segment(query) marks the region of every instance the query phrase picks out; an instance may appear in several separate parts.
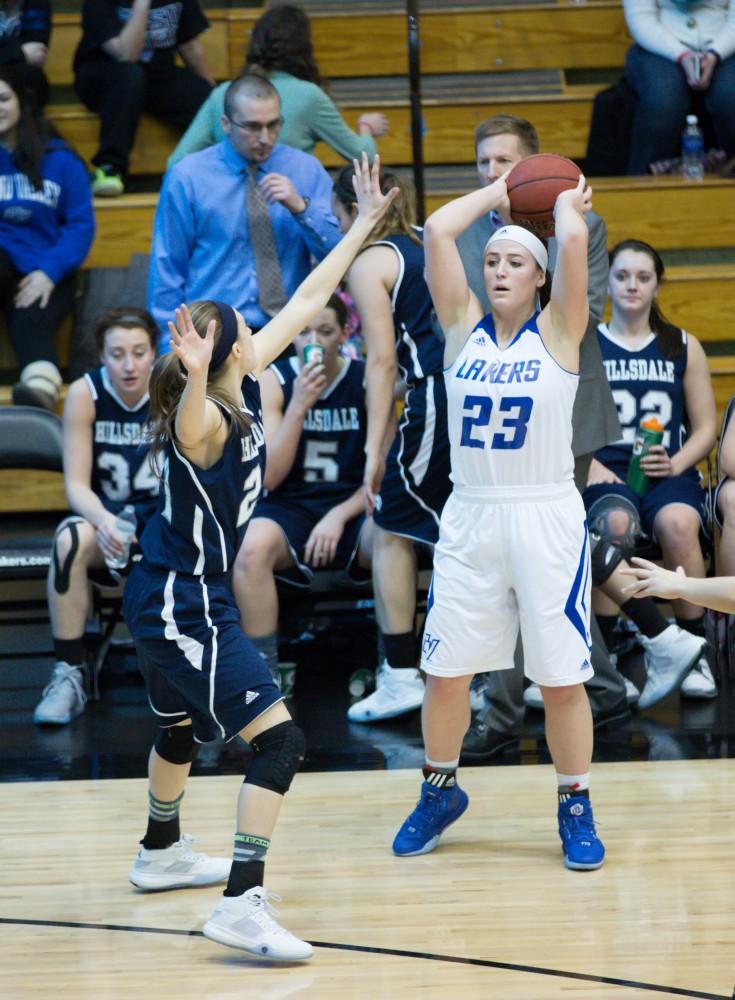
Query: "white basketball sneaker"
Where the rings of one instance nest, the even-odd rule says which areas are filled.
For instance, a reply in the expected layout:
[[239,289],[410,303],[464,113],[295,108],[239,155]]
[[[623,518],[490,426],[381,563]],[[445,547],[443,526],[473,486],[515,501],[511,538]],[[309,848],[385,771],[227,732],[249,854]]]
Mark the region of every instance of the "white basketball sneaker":
[[35,723],[41,725],[66,725],[83,712],[87,699],[84,690],[84,678],[80,668],[58,660],[55,665],[49,684],[45,687],[41,700],[35,709],[33,718]]
[[683,679],[697,662],[702,654],[706,644],[704,637],[696,636],[672,623],[659,635],[652,639],[640,635],[639,640],[643,645],[647,678],[638,703],[639,709],[646,709],[655,704],[681,685]]
[[717,697],[717,687],[707,660],[705,656],[701,656],[691,671],[685,678],[681,686],[681,694],[686,697],[696,699],[711,699]]
[[348,710],[347,717],[351,722],[373,722],[396,717],[419,708],[423,701],[425,687],[417,669],[393,669],[384,661],[376,671],[376,690],[367,697],[353,704]]
[[130,882],[138,888],[150,891],[216,884],[228,879],[232,863],[231,859],[212,857],[194,852],[191,848],[194,838],[184,833],[179,841],[167,848],[158,850],[141,847],[128,877]]
[[271,893],[258,885],[240,896],[230,897],[223,896],[203,929],[204,936],[221,944],[242,949],[267,959],[289,961],[307,960],[313,956],[313,948],[309,943],[301,940],[277,923],[273,916],[277,911],[270,905],[270,899],[280,901],[281,897]]
[[543,711],[544,705],[543,696],[540,687],[537,683],[532,683],[523,690],[523,701],[526,707],[536,710]]

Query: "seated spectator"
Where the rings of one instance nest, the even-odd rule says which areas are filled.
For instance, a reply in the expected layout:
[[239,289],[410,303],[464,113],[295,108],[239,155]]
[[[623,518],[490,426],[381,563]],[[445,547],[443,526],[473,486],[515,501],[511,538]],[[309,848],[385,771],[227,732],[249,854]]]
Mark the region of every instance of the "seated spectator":
[[[365,397],[365,363],[345,357],[340,350],[348,332],[346,307],[336,293],[308,329],[296,339],[297,356],[275,362],[260,378],[267,453],[265,476],[266,496],[257,503],[234,567],[233,583],[244,630],[278,679],[278,600],[275,577],[297,586],[309,586],[314,569],[346,568],[357,579],[369,579],[372,522],[365,520],[362,482],[365,459],[366,422]],[[324,360],[305,360],[304,350],[312,342],[323,347]]]
[[[123,193],[132,148],[141,113],[146,111],[182,129],[187,127],[214,84],[199,37],[209,24],[197,0],[170,3],[166,0],[85,0],[82,10],[82,37],[74,58],[75,89],[85,105],[100,116],[100,146],[93,159],[92,191],[96,196],[116,196]],[[186,64],[185,68],[176,66],[175,59],[177,51]]]
[[625,76],[638,98],[633,120],[628,175],[646,174],[650,163],[678,156],[681,146],[681,137],[694,92],[702,92],[705,107],[711,116],[718,145],[731,157],[735,154],[735,8],[731,0],[710,3],[705,0],[624,0],[625,18],[634,43],[626,58]]
[[42,109],[48,101],[49,85],[43,69],[47,57],[51,31],[51,6],[49,0],[0,0],[0,66],[12,65],[19,70],[22,78],[36,98],[38,108]]
[[[314,55],[308,16],[300,7],[285,4],[276,6],[265,12],[253,27],[243,73],[259,71],[265,74],[277,90],[281,100],[283,120],[279,142],[312,154],[317,142],[323,141],[348,160],[359,157],[364,150],[372,160],[376,150],[374,139],[388,132],[388,119],[380,113],[363,114],[358,121],[358,135],[348,127],[334,103],[324,90]],[[169,159],[169,168],[188,154],[206,147],[223,139],[224,94],[228,86],[226,82],[213,90]]]
[[[699,537],[707,522],[706,496],[695,465],[710,453],[716,439],[716,407],[705,353],[697,339],[665,320],[655,299],[665,269],[656,249],[638,240],[625,240],[611,250],[609,284],[612,306],[612,319],[598,326],[598,336],[606,372],[619,413],[624,438],[597,451],[592,463],[584,496],[590,524],[602,523],[597,529],[609,539],[619,538],[629,545],[639,524],[643,535],[659,543],[667,567],[683,566],[690,577],[706,575]],[[655,415],[664,429],[663,444],[653,445],[639,463],[649,482],[647,491],[641,496],[625,484],[635,435],[641,421]],[[717,692],[706,659],[702,656],[682,684],[682,692],[693,697],[712,697]],[[673,604],[677,625],[696,636],[704,637],[702,609],[683,600]],[[593,590],[593,604],[603,635],[609,634],[619,606]],[[645,649],[651,641],[643,639]]]
[[37,724],[65,725],[82,712],[86,701],[84,632],[88,614],[88,571],[98,572],[109,585],[115,582],[106,569],[106,559],[113,559],[123,549],[115,524],[116,515],[128,503],[135,507],[139,535],[157,504],[158,478],[148,462],[148,449],[142,444],[149,406],[148,388],[158,330],[151,316],[143,310],[118,308],[101,315],[95,332],[102,365],[70,385],[63,416],[65,490],[73,513],[62,521],[56,532],[52,562],[48,571],[47,592],[53,637],[55,664],[52,677],[33,716]]
[[[718,571],[722,576],[735,576],[735,421],[731,416],[719,445],[719,468],[721,477],[716,489],[714,507],[714,513],[721,531],[720,538]],[[731,399],[728,406],[734,405]]]
[[72,310],[76,288],[76,272],[86,257],[94,237],[94,220],[88,181],[82,160],[59,136],[39,111],[14,66],[0,66],[0,304],[21,370],[19,383],[13,388],[14,403],[55,408],[61,381],[54,339],[59,325]]
[[247,324],[255,333],[280,309],[311,270],[312,256],[321,261],[340,239],[337,222],[331,212],[331,180],[317,158],[279,143],[281,112],[279,95],[270,82],[261,76],[251,74],[238,78],[227,88],[225,99],[225,137],[221,142],[184,159],[167,174],[158,203],[154,224],[149,276],[148,305],[162,332],[162,350],[168,349],[167,321],[182,301],[222,299],[241,312]]

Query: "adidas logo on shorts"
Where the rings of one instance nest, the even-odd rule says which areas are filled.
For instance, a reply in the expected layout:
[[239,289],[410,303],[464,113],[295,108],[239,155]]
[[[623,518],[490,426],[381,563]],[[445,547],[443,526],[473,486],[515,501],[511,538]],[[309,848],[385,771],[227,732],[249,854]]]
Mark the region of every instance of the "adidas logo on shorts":
[[259,692],[256,692],[248,690],[245,697],[246,705],[249,705],[255,700],[259,697]]
[[472,343],[482,346],[486,346],[486,339],[483,335],[479,335],[472,339]]

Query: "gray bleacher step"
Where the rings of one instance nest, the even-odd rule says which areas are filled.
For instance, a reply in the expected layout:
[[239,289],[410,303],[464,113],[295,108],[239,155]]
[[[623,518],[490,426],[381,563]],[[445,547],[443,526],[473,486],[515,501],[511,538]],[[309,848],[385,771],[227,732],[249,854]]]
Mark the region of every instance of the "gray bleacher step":
[[[563,73],[558,70],[536,70],[463,74],[424,74],[421,79],[422,100],[439,102],[486,101],[518,96],[560,95],[564,88]],[[372,78],[347,78],[331,80],[329,84],[330,94],[337,104],[375,102],[409,102],[410,86],[407,76],[388,76]]]

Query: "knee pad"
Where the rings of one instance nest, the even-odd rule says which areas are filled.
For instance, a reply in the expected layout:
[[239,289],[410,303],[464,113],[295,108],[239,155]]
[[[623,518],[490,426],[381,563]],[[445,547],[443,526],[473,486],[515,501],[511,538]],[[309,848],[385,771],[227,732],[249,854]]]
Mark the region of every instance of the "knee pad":
[[160,729],[154,745],[156,751],[161,758],[171,763],[180,765],[192,762],[196,757],[199,747],[194,738],[193,725],[173,726]]
[[[54,539],[53,550],[52,554],[54,567],[54,589],[59,595],[68,592],[70,580],[70,571],[79,547],[79,535],[76,521],[71,520],[62,528],[62,532],[58,533]],[[59,559],[57,543],[63,531],[68,531],[71,539],[69,551],[62,566]]]
[[[591,506],[588,512],[588,524],[591,533],[596,533],[604,543],[617,547],[625,559],[629,559],[634,555],[636,539],[641,533],[640,516],[638,510],[630,500],[623,496],[615,494],[611,494],[602,497]],[[610,516],[617,511],[623,511],[627,516],[627,529],[622,532],[614,532],[610,526]]]
[[606,582],[623,559],[620,548],[605,541],[593,530],[589,530],[591,557],[591,577],[593,586],[600,586]]
[[246,774],[245,782],[284,795],[289,789],[293,778],[303,762],[306,744],[303,732],[291,719],[267,730],[250,741],[254,753]]

